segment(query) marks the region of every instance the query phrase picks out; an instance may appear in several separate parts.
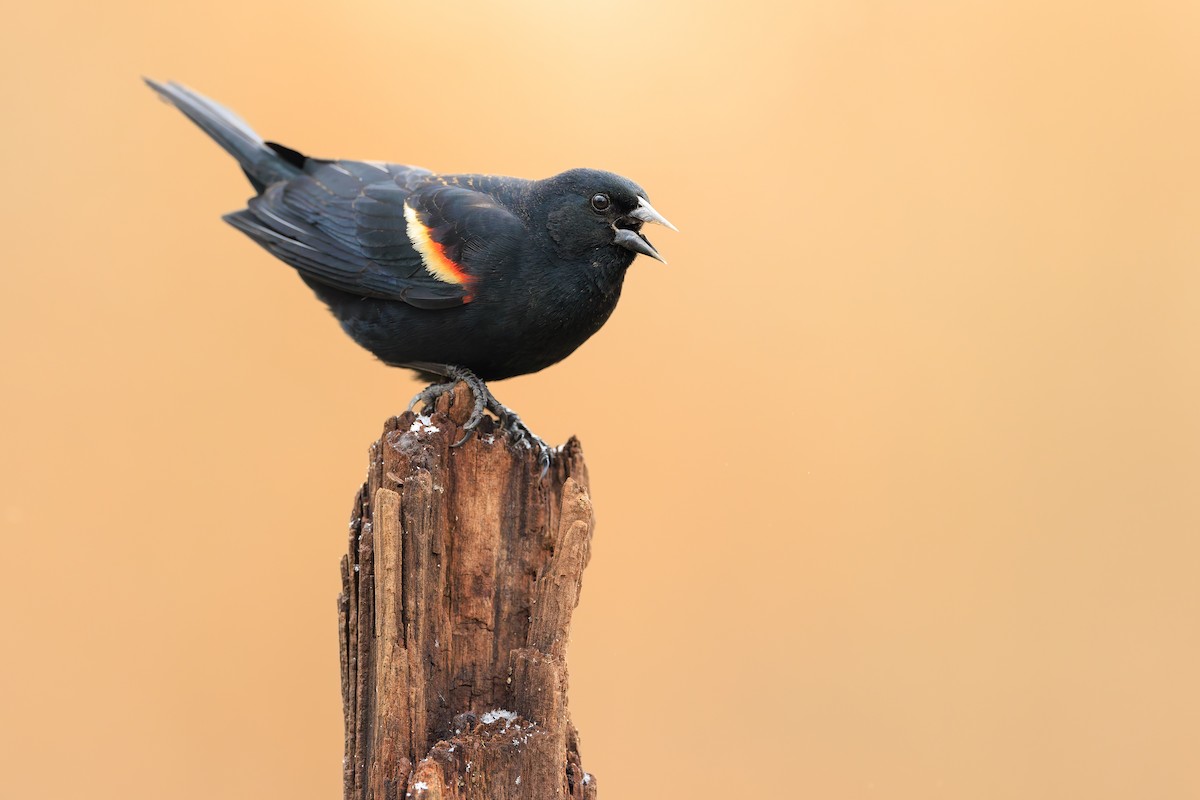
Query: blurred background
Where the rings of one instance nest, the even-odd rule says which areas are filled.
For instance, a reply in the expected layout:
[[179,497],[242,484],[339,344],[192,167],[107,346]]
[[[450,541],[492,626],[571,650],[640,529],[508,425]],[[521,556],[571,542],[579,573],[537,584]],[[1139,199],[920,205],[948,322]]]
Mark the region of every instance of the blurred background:
[[634,177],[683,233],[652,232],[670,266],[639,258],[609,325],[564,364],[492,387],[550,442],[581,436],[600,522],[570,648],[571,703],[585,762],[607,798],[689,798],[719,795],[840,798],[1200,797],[1200,495],[1200,6],[1187,2],[548,2],[41,2],[10,9],[0,40],[3,164],[0,390],[4,422],[0,486],[0,798],[338,798],[342,739],[335,599],[346,525],[370,444],[420,385],[355,347],[292,272],[219,220],[251,193],[233,161],[140,83],[140,74],[181,81],[234,108],[263,134],[308,153],[535,177],[586,164]]

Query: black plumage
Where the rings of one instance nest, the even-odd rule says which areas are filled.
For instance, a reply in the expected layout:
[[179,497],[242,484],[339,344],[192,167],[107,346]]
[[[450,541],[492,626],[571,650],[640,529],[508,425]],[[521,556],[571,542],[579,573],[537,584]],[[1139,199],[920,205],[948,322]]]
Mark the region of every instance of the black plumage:
[[474,424],[486,406],[527,435],[514,415],[494,400],[482,382],[538,371],[566,357],[603,325],[618,301],[625,273],[637,253],[660,257],[640,232],[644,221],[670,225],[649,204],[646,194],[636,183],[609,172],[578,168],[541,181],[483,175],[439,175],[418,167],[370,162],[310,158],[283,146],[262,141],[238,116],[183,86],[146,81],[236,158],[257,192],[244,209],[225,215],[227,221],[298,272],[353,339],[388,364],[470,382],[478,398]]

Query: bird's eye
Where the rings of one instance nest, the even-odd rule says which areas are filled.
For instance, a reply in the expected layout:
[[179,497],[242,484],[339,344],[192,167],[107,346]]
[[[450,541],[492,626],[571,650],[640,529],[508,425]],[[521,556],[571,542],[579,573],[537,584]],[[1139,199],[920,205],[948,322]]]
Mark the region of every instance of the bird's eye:
[[610,206],[610,200],[607,194],[601,193],[597,193],[591,197],[591,204],[594,209],[598,211],[604,211]]

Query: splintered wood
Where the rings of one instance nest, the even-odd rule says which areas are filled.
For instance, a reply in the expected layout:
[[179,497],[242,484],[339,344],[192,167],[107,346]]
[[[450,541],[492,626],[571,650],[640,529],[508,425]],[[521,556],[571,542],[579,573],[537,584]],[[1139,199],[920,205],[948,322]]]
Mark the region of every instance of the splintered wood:
[[454,448],[471,407],[469,391],[460,383],[452,394],[441,397],[429,418],[407,413],[388,422],[382,438],[372,446],[369,473],[357,499],[349,534],[349,552],[342,562],[343,591],[339,598],[342,685],[346,733],[344,781],[346,800],[536,800],[596,797],[596,781],[581,768],[577,734],[568,716],[565,650],[594,526],[584,461],[577,440],[568,442],[543,480],[533,450],[513,447],[485,421],[467,444]]

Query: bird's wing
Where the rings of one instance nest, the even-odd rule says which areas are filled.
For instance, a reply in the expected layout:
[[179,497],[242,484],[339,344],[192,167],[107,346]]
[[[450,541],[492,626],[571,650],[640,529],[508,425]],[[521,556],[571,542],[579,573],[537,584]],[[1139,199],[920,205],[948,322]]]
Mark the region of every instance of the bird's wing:
[[358,162],[309,160],[303,176],[270,186],[242,211],[226,216],[227,220],[307,278],[351,294],[402,301],[419,308],[446,308],[472,302],[474,284],[482,276],[484,263],[492,264],[504,249],[516,246],[524,227],[514,215],[487,194],[447,182],[422,169]]

